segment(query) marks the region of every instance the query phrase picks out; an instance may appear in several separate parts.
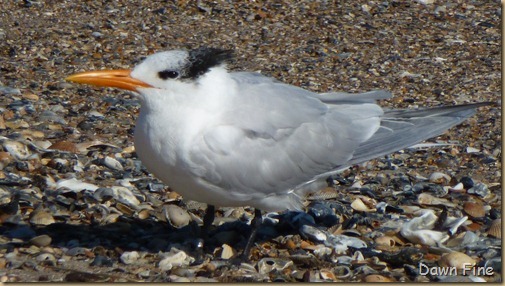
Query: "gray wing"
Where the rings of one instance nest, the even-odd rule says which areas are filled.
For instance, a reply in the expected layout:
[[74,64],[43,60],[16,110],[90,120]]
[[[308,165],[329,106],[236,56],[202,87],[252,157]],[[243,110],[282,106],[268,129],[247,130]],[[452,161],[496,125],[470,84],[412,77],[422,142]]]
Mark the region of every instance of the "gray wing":
[[[315,93],[295,87],[298,91],[306,96],[314,97],[327,104],[342,104],[347,103],[351,104],[364,103],[375,103],[377,100],[391,98],[392,96],[391,92],[384,90],[376,90],[360,93],[337,92]],[[265,76],[259,73],[251,72],[232,72],[233,77],[237,83],[254,85],[255,84],[270,84],[274,86],[276,85],[283,89],[287,87],[292,89],[292,86],[285,84],[273,78]]]
[[[378,100],[391,98],[392,94],[388,91],[384,90],[377,90],[361,93],[333,92],[324,93],[318,94],[301,89],[304,93],[304,95],[316,98],[325,103],[330,104],[340,104],[347,103],[351,104],[364,103],[374,103]],[[259,73],[249,72],[233,72],[234,79],[239,83],[244,84],[269,84],[282,86],[282,88],[288,87],[292,87],[281,82],[273,78],[267,77]]]
[[190,157],[195,165],[206,166],[200,175],[205,182],[224,189],[233,190],[233,195],[245,200],[270,195],[287,194],[296,186],[311,179],[320,174],[332,169],[336,165],[346,164],[351,158],[356,148],[371,137],[378,130],[383,112],[379,106],[373,103],[359,101],[355,103],[351,102],[337,105],[327,105],[317,98],[316,94],[294,86],[284,84],[257,74],[243,73],[234,73],[234,77],[239,84],[241,94],[229,103],[233,108],[219,115],[221,124],[207,129],[193,144]]
[[469,104],[453,106],[446,106],[413,110],[386,110],[381,120],[381,126],[377,132],[368,140],[360,145],[357,149],[353,157],[347,164],[356,164],[400,150],[441,134],[451,127],[459,124],[476,113],[476,108],[482,106],[488,105],[490,103],[478,103],[474,104]]
[[[338,172],[343,169],[352,165],[357,164],[410,147],[427,139],[432,138],[441,134],[450,128],[464,121],[468,118],[475,114],[478,107],[489,105],[489,102],[451,106],[446,106],[431,108],[395,110],[386,110],[384,114],[381,118],[381,125],[377,132],[370,138],[361,144],[355,151],[352,158],[345,164],[337,166],[332,170],[321,174],[315,179],[325,179],[329,176]],[[298,189],[302,189],[306,186],[299,186]]]

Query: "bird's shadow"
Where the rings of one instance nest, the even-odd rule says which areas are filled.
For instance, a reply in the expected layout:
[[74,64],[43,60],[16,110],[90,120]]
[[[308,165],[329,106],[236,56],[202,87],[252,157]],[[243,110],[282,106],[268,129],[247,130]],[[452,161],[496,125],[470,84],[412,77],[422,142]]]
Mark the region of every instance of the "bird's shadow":
[[[32,238],[42,235],[48,235],[51,239],[50,246],[61,248],[67,251],[71,249],[84,248],[97,252],[103,253],[113,257],[124,251],[143,251],[151,253],[167,252],[173,247],[186,251],[190,254],[207,253],[212,253],[215,248],[225,243],[230,245],[239,252],[243,250],[251,231],[251,225],[239,220],[225,223],[212,229],[209,233],[209,238],[203,243],[200,234],[200,227],[194,222],[180,228],[175,228],[168,223],[150,218],[144,219],[125,216],[119,216],[116,222],[106,224],[96,223],[84,223],[74,224],[67,222],[58,222],[43,226],[35,226],[27,224],[17,224],[5,223],[0,226],[0,233],[4,236],[11,239],[11,241],[0,245],[0,248],[10,251],[17,247],[24,246],[28,247]],[[255,241],[259,243],[271,239],[273,235],[263,234]]]

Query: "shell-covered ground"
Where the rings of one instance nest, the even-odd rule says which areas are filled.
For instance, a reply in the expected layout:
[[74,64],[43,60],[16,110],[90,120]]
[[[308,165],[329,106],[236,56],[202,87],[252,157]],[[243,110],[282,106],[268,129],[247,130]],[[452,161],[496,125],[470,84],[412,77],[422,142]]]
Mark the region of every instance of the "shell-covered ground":
[[[24,1],[1,1],[0,7],[0,282],[11,281],[317,281],[501,281],[501,35],[501,7],[499,1],[129,1]],[[407,108],[495,101],[498,105],[481,107],[476,115],[429,143],[447,143],[437,147],[409,149],[354,167],[329,181],[333,185],[310,197],[304,213],[266,214],[249,262],[240,264],[234,257],[243,250],[253,212],[250,208],[218,208],[216,223],[203,249],[197,234],[205,206],[186,201],[147,172],[134,152],[133,135],[140,102],[127,92],[76,85],[63,80],[68,75],[85,70],[128,68],[155,51],[206,46],[233,49],[235,56],[229,69],[256,71],[316,92],[338,91],[361,92],[376,89],[390,90],[395,98],[380,102],[386,108]],[[453,267],[462,272],[465,267],[486,272],[445,275],[436,271]]]

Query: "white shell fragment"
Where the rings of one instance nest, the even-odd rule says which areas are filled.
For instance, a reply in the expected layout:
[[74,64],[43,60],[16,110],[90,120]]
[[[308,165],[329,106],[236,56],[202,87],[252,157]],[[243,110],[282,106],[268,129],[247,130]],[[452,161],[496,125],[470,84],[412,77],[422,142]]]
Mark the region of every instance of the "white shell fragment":
[[140,254],[136,251],[127,251],[120,255],[120,261],[127,265],[135,263],[140,257]]
[[261,274],[267,274],[274,270],[277,271],[281,271],[294,265],[293,261],[288,259],[282,258],[262,258],[258,263],[258,272]]
[[233,257],[236,253],[234,249],[229,245],[227,244],[223,244],[222,247],[222,249],[220,257],[223,259],[229,259]]
[[300,231],[302,235],[306,236],[309,240],[317,242],[323,242],[327,240],[328,234],[325,232],[312,226],[308,225],[303,225]]
[[443,227],[448,229],[449,233],[452,235],[456,234],[457,231],[460,226],[468,220],[468,218],[469,217],[465,216],[460,218],[452,217],[448,217],[445,222],[444,221]]
[[170,224],[176,228],[180,228],[185,226],[188,225],[191,220],[191,217],[186,210],[176,205],[171,204],[163,207],[163,213],[165,217]]
[[301,234],[306,237],[313,242],[322,243],[327,246],[333,249],[338,253],[342,253],[346,251],[349,246],[356,248],[363,248],[367,247],[367,244],[359,238],[343,235],[333,235],[326,231],[307,225],[303,225],[300,230]]
[[428,193],[420,193],[418,197],[418,203],[424,205],[444,205],[452,207],[456,206],[455,205],[455,204],[444,198],[439,198],[432,195]]
[[123,170],[123,167],[119,161],[114,158],[110,157],[111,156],[106,156],[103,161],[105,166],[106,166],[111,169],[121,171]]
[[5,151],[6,151],[13,157],[19,160],[23,160],[28,159],[31,154],[31,153],[26,145],[18,141],[9,140],[5,140],[2,144]]
[[351,206],[354,210],[364,212],[369,212],[376,211],[376,209],[375,208],[371,208],[366,205],[360,198],[356,198],[351,204]]
[[444,185],[447,184],[451,181],[451,177],[449,175],[439,172],[433,172],[429,177],[429,181],[433,183],[442,184]]
[[432,213],[434,212],[425,212],[424,214],[418,217],[412,219],[408,222],[403,224],[400,232],[402,236],[406,238],[413,243],[417,243],[430,246],[435,246],[439,244],[444,242],[449,239],[449,235],[443,232],[430,230],[434,227],[434,225],[438,217]]
[[176,249],[177,248],[173,248],[170,252],[166,254],[161,254],[165,257],[158,263],[158,267],[163,271],[167,271],[170,270],[175,267],[186,266],[193,262],[194,262],[194,258],[186,254],[184,251]]
[[75,178],[71,178],[69,179],[65,179],[59,180],[56,184],[56,189],[62,188],[66,188],[71,190],[77,192],[84,190],[88,190],[95,191],[99,187],[93,184],[81,181]]
[[140,202],[136,197],[131,190],[125,187],[119,186],[112,186],[111,188],[113,192],[113,197],[120,202],[121,202],[135,209],[140,205]]
[[466,267],[468,268],[475,265],[476,261],[472,258],[464,253],[455,251],[450,253],[443,255],[440,259],[438,263],[441,267],[454,267],[460,270],[464,269]]
[[466,150],[467,153],[479,153],[480,151],[479,149],[472,147],[467,147]]

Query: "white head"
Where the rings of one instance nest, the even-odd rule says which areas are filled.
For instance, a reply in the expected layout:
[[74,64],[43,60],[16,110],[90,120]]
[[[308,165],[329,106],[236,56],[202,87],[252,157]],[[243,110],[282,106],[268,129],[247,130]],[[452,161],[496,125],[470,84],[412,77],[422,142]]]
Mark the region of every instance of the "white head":
[[232,57],[231,51],[212,48],[200,48],[192,50],[176,50],[157,53],[149,56],[132,70],[111,70],[88,72],[73,75],[67,78],[67,80],[101,86],[116,87],[138,92],[138,88],[154,88],[161,89],[170,88],[176,82],[193,82],[206,73],[212,68],[219,66]]

